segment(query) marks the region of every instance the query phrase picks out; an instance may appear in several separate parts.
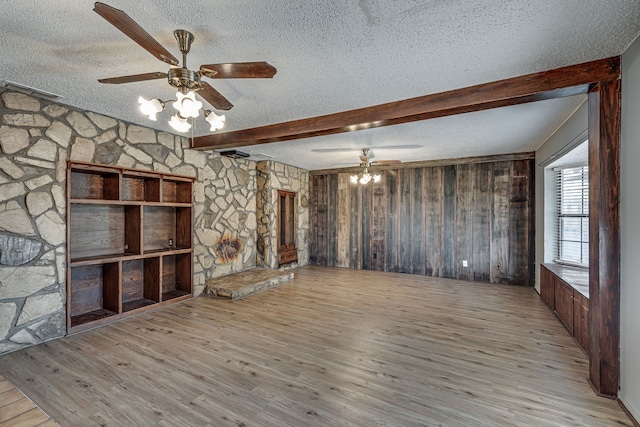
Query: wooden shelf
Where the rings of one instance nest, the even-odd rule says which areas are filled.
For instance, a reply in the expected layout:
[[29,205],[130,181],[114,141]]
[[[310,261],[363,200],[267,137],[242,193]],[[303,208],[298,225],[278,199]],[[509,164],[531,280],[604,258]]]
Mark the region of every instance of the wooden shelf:
[[84,257],[74,258],[70,260],[70,266],[72,267],[102,264],[112,262],[140,259],[155,257],[159,255],[193,253],[193,248],[165,248],[157,250],[147,251],[142,254],[125,253],[99,256]]
[[139,256],[131,253],[121,253],[119,254],[112,254],[108,255],[92,256],[73,258],[70,261],[70,266],[73,267],[88,265],[105,264],[103,263],[115,262]]
[[103,309],[99,309],[94,311],[71,317],[71,328],[75,327],[107,318],[118,314],[115,312]]
[[144,310],[191,297],[193,280],[192,215],[192,190],[193,178],[153,172],[75,162],[68,162],[67,243],[67,330],[71,333],[101,325]]
[[171,292],[166,292],[162,294],[162,301],[167,301],[182,297],[189,295],[189,293],[182,291],[169,291]]
[[139,207],[143,203],[138,201],[114,200],[90,199],[71,199],[70,202],[72,204],[76,204],[99,205],[114,205],[118,206],[133,205],[138,205]]

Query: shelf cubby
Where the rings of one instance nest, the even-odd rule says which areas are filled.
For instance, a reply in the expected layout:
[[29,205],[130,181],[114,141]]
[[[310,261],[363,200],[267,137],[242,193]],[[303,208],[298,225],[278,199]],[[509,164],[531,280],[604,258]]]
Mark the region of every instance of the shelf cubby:
[[160,178],[151,176],[146,174],[136,173],[126,173],[128,174],[123,174],[121,196],[122,200],[133,201],[160,202]]
[[191,182],[185,180],[171,179],[164,179],[162,183],[162,197],[161,201],[164,203],[192,203],[192,187]]
[[144,206],[143,234],[144,252],[149,253],[161,251],[189,248],[192,246],[192,226],[191,222],[192,214],[192,207],[157,206]]
[[119,262],[100,264],[70,268],[71,285],[70,294],[71,299],[74,303],[70,308],[70,318],[71,328],[116,315],[120,312],[120,267]]
[[156,257],[154,258],[141,259],[122,261],[122,311],[127,312],[158,303],[160,301],[159,284],[160,259]]
[[141,206],[106,204],[70,204],[69,226],[70,256],[72,262],[89,258],[119,256],[129,254],[139,254],[141,250],[141,243],[139,237]]
[[119,183],[120,175],[111,171],[99,170],[92,170],[84,169],[82,170],[73,170],[70,174],[71,189],[70,196],[73,199],[117,200],[119,200]]
[[67,176],[68,183],[67,222],[68,237],[67,242],[67,326],[70,333],[96,326],[167,302],[176,302],[192,296],[193,253],[192,244],[192,217],[193,211],[192,192],[193,178],[156,172],[69,161]]
[[192,290],[192,253],[179,254],[168,255],[162,256],[162,301],[166,301],[191,294]]

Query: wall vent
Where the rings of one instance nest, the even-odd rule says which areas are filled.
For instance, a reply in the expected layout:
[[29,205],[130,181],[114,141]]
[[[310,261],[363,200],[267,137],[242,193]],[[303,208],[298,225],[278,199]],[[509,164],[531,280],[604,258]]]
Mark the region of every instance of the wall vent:
[[226,150],[228,151],[223,151],[219,152],[221,155],[236,159],[245,158],[250,157],[250,154],[246,153],[236,150]]

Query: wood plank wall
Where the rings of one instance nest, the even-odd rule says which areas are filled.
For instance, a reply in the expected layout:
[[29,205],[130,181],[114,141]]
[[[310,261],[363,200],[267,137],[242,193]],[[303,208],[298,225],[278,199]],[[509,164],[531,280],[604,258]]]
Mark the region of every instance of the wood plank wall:
[[[529,159],[380,170],[381,182],[364,185],[350,184],[349,173],[324,173],[310,176],[311,264],[399,272],[484,282],[534,286],[534,161]],[[467,260],[469,267],[463,267],[463,260]]]

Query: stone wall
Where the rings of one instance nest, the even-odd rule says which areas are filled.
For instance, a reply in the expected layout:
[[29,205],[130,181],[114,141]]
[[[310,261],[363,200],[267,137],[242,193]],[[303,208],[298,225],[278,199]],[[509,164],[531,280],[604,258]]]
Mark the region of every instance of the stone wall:
[[[71,160],[92,162],[138,169],[162,171],[197,177],[194,189],[194,294],[201,294],[206,279],[244,270],[256,265],[256,163],[251,161],[230,159],[215,153],[207,153],[189,149],[187,139],[90,112],[82,111],[20,93],[5,91],[0,94],[0,307],[0,354],[65,335],[66,273],[66,161]],[[226,245],[231,242],[235,251],[230,252]]]
[[277,238],[277,216],[278,200],[277,191],[282,190],[296,192],[296,224],[297,232],[296,245],[298,256],[298,267],[309,263],[309,209],[308,205],[309,185],[309,175],[307,171],[295,167],[272,161],[262,161],[257,163],[256,168],[258,172],[257,183],[257,213],[258,217],[257,244],[258,264],[274,269],[278,267]]

